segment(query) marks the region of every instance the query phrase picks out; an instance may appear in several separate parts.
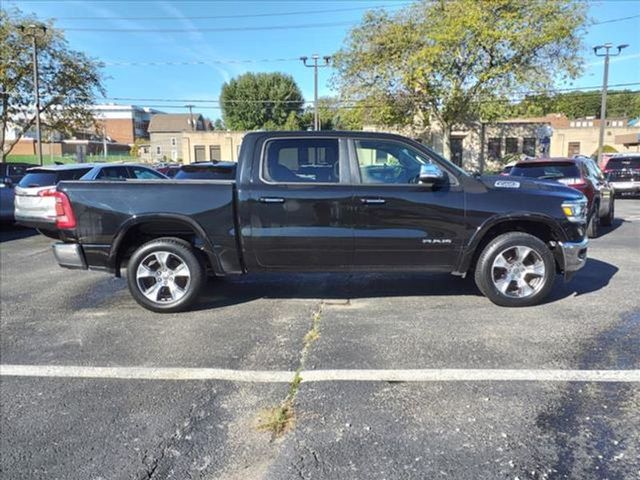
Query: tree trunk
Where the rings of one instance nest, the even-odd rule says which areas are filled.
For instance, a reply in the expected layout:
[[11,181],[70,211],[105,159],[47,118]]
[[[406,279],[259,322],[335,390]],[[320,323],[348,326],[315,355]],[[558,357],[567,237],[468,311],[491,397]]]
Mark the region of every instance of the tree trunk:
[[452,128],[450,125],[442,124],[442,153],[445,158],[451,160],[451,134]]

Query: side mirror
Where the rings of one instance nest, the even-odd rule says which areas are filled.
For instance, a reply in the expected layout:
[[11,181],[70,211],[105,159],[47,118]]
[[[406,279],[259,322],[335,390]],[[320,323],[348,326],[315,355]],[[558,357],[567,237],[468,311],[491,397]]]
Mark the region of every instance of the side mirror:
[[445,177],[443,172],[437,165],[433,164],[425,164],[420,166],[419,181],[422,184],[429,185],[431,186],[439,182],[443,181]]

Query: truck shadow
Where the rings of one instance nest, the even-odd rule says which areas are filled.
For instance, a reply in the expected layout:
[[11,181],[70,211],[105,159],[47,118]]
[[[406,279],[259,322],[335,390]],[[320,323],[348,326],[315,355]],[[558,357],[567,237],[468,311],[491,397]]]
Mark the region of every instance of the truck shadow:
[[[257,274],[209,280],[194,310],[202,310],[242,304],[261,298],[284,299],[298,299],[321,298],[338,300],[389,297],[448,296],[482,296],[471,277],[465,279],[448,274],[418,273],[356,273],[261,274]],[[619,268],[596,259],[589,259],[586,266],[569,282],[565,284],[559,276],[550,297],[543,303],[550,303],[573,295],[578,296],[593,292],[606,287]]]
[[11,223],[7,222],[3,222],[0,226],[0,243],[10,241],[26,238],[31,236],[38,235],[38,232],[34,229],[24,227]]
[[607,227],[601,225],[598,233],[599,233],[597,238],[600,238],[609,234],[621,227],[624,223],[630,223],[629,221],[621,218],[615,218],[613,221],[612,225]]

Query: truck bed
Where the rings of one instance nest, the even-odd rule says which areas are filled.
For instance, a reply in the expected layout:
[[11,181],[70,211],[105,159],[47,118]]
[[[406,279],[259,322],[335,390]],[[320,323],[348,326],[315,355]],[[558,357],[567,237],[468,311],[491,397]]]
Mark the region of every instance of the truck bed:
[[163,222],[162,228],[168,235],[173,233],[172,228],[179,230],[189,225],[202,234],[205,250],[216,254],[221,261],[222,273],[238,272],[240,265],[235,220],[235,181],[207,180],[184,180],[178,181],[157,180],[97,181],[60,182],[57,189],[66,193],[70,201],[77,220],[77,227],[69,239],[83,245],[88,256],[94,251],[104,255],[116,248],[118,243],[130,228],[144,223],[147,216],[157,222],[160,217]]

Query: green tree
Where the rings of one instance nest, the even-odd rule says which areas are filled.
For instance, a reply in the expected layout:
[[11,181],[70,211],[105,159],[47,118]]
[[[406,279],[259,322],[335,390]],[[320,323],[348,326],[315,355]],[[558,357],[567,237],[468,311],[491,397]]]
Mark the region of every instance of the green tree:
[[[46,26],[46,33],[36,36],[38,52],[40,91],[40,115],[43,129],[68,134],[81,129],[95,129],[94,119],[89,107],[93,104],[97,93],[105,94],[102,84],[101,64],[81,52],[70,49],[62,31],[56,28],[51,20],[44,25],[36,17],[24,15],[16,8],[10,12],[0,9],[0,94],[1,109],[0,116],[0,138],[2,145],[2,162],[7,157],[19,140],[34,126],[36,117],[32,68],[32,38],[24,33],[19,27],[33,24]],[[4,136],[10,127],[15,131],[15,138],[10,140]]]
[[222,119],[219,118],[215,120],[213,124],[213,129],[216,130],[226,130],[226,127],[223,122]]
[[233,130],[275,129],[283,128],[291,112],[300,113],[304,102],[301,91],[291,76],[281,73],[246,73],[223,85],[220,98],[224,122],[227,127]]
[[291,111],[283,127],[284,130],[293,131],[300,130],[301,128],[299,115],[296,111]]
[[351,31],[343,47],[334,57],[337,72],[335,80],[345,98],[372,101],[371,113],[387,111],[381,118],[410,125],[417,116],[426,124],[435,119],[444,129],[445,149],[448,151],[450,134],[455,125],[476,120],[491,120],[505,111],[504,102],[491,101],[507,98],[525,90],[547,90],[558,77],[573,78],[580,74],[582,63],[579,53],[582,46],[581,33],[586,21],[586,4],[569,0],[443,0],[437,1],[421,0],[398,12],[375,11],[365,14],[362,24]]

